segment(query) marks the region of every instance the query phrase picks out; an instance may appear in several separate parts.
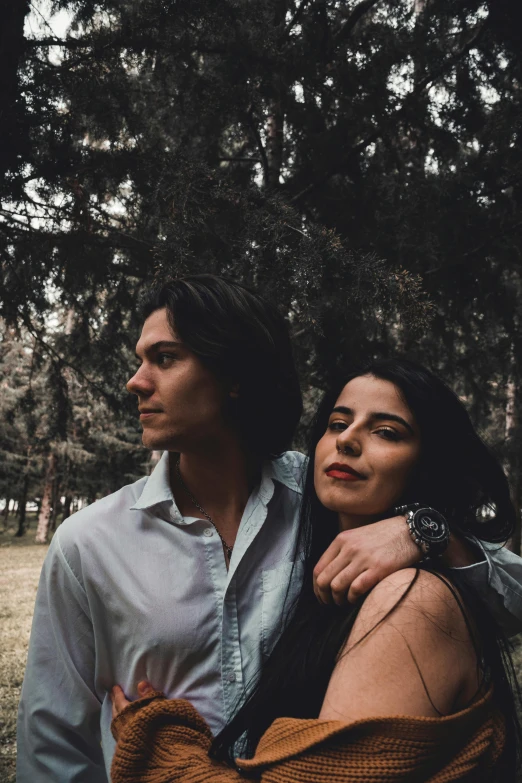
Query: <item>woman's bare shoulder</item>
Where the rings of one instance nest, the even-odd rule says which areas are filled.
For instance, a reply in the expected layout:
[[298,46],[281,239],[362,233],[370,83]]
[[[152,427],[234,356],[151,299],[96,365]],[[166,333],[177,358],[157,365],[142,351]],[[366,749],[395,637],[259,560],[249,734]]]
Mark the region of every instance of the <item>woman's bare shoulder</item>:
[[345,720],[387,715],[434,716],[453,712],[468,693],[472,696],[477,684],[477,661],[475,648],[464,613],[459,604],[459,596],[452,586],[436,574],[425,570],[405,569],[382,580],[364,601],[331,679],[321,714],[323,718],[341,717]]
[[414,630],[417,636],[422,626],[427,626],[434,634],[460,630],[468,634],[468,623],[459,593],[447,578],[425,569],[406,568],[390,575],[377,584],[364,602],[350,637],[350,642],[354,642],[377,624],[383,624],[388,620],[395,625],[403,626],[406,633],[411,626],[411,621],[415,620]]

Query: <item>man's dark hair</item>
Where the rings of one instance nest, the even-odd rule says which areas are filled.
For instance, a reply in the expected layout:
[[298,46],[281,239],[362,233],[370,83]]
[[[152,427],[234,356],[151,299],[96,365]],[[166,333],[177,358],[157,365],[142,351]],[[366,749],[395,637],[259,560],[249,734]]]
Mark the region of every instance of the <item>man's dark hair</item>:
[[187,348],[218,377],[239,384],[239,396],[230,407],[245,447],[252,454],[264,458],[277,456],[289,448],[302,411],[302,398],[286,321],[276,307],[240,284],[211,274],[198,274],[185,276],[156,284],[146,292],[141,301],[141,311],[144,319],[159,309],[166,308],[169,322]]

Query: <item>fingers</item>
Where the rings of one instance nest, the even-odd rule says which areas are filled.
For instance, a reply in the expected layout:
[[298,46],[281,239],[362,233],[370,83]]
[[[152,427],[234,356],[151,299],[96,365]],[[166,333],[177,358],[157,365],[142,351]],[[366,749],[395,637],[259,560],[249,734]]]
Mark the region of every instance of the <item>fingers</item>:
[[322,603],[329,603],[333,602],[339,605],[346,603],[346,595],[352,581],[361,572],[354,564],[349,562],[342,552],[336,559],[329,564],[317,578],[316,582],[317,586],[316,594]]
[[143,697],[154,690],[154,689],[150,682],[146,681],[142,681],[137,685],[139,696]]
[[332,564],[338,556],[341,549],[341,542],[336,538],[321,557],[314,569],[313,574],[313,583],[314,592],[319,601],[326,604],[332,601],[330,586],[331,579],[335,576],[340,567],[331,568]]
[[342,545],[342,541],[339,534],[326,550],[321,557],[317,563],[314,569],[314,575],[321,573],[324,569],[339,553],[341,549]]
[[349,603],[354,603],[363,596],[367,594],[379,581],[378,574],[374,569],[373,571],[367,570],[363,572],[352,581],[347,594],[347,599]]
[[124,693],[120,686],[117,685],[113,687],[110,693],[110,697],[112,702],[112,717],[113,719],[123,711],[130,703],[126,698]]
[[[123,711],[131,702],[126,697],[122,689],[119,685],[114,686],[109,694],[112,702],[112,717],[113,719]],[[150,682],[145,680],[138,683],[137,689],[139,697],[141,698],[145,697],[154,691],[154,689]]]
[[355,601],[367,592],[389,574],[411,565],[421,559],[422,553],[411,537],[403,515],[379,521],[363,527],[341,532],[327,549],[314,569],[314,591],[319,601],[326,604],[333,601],[339,605]]

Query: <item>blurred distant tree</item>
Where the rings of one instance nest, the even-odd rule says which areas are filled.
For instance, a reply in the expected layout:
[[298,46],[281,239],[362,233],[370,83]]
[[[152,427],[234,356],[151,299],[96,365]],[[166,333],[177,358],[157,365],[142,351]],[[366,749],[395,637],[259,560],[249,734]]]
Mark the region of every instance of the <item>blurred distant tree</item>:
[[4,328],[0,341],[0,450],[2,468],[0,475],[0,497],[18,501],[18,535],[23,535],[26,528],[25,513],[27,502],[39,501],[39,512],[35,541],[45,543],[60,511],[65,515],[65,509],[60,508],[60,497],[68,498],[69,512],[73,497],[90,502],[119,488],[123,482],[133,482],[147,471],[148,454],[141,448],[139,434],[134,423],[111,411],[104,398],[82,382],[72,370],[59,369],[58,363],[39,353],[37,345],[26,333]]
[[[3,252],[0,313],[8,323],[22,323],[50,359],[104,396],[111,410],[129,410],[122,389],[128,357],[137,329],[135,291],[156,272],[215,271],[249,283],[279,302],[291,321],[304,384],[321,387],[341,368],[361,357],[403,349],[439,370],[466,397],[477,419],[492,428],[515,483],[520,482],[516,459],[522,445],[519,420],[509,412],[521,386],[520,292],[522,228],[521,82],[520,6],[511,0],[277,0],[104,0],[59,0],[53,7],[70,10],[72,27],[63,39],[47,27],[18,47],[16,112],[24,145],[7,147],[7,176],[2,186]],[[44,316],[58,307],[76,313],[72,334],[48,339]],[[503,427],[494,416],[502,406]]]

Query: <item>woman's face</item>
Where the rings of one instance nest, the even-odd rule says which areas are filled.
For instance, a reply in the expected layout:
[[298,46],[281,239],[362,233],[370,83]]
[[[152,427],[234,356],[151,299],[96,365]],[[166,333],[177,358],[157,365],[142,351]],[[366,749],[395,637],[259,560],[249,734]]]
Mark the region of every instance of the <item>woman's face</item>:
[[321,503],[329,509],[339,513],[341,528],[345,529],[369,523],[396,503],[405,491],[420,455],[420,435],[413,415],[402,398],[399,390],[392,382],[369,375],[356,377],[345,385],[331,413],[326,431],[316,446],[314,479],[316,492]]

